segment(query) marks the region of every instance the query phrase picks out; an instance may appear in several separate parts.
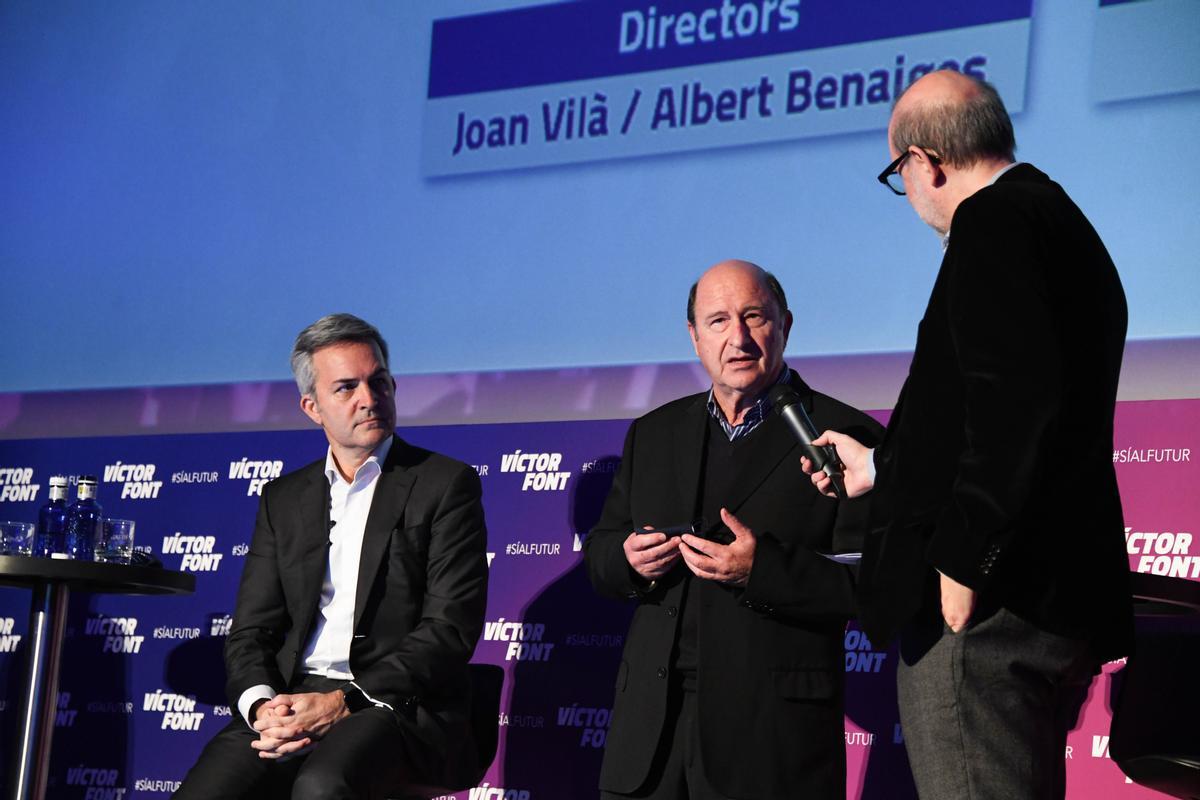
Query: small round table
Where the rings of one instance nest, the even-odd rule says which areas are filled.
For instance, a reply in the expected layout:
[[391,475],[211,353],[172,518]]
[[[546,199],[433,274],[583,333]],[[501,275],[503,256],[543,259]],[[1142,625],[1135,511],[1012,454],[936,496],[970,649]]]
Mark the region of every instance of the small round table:
[[1182,578],[1130,572],[1130,577],[1134,606],[1135,616],[1173,616],[1200,615],[1200,582]]
[[92,593],[143,595],[160,594],[191,594],[195,587],[195,575],[148,566],[12,556],[0,556],[0,585],[26,587],[32,591],[28,633],[28,667],[21,700],[21,731],[12,763],[16,766],[11,793],[12,800],[40,800],[45,794],[63,640],[69,594],[72,589]]
[[1121,691],[1114,699],[1109,745],[1110,757],[1133,782],[1172,797],[1197,797],[1200,790],[1200,751],[1194,731],[1196,710],[1200,707],[1190,690],[1194,660],[1200,653],[1200,581],[1142,573],[1130,574],[1135,616],[1139,618],[1137,645],[1125,668]]

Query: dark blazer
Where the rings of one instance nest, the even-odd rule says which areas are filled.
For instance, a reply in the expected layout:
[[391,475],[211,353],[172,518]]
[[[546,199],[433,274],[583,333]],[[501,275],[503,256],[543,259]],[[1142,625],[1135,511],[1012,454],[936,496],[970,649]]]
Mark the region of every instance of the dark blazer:
[[[842,504],[818,494],[800,468],[800,452],[793,435],[774,413],[752,435],[762,452],[754,467],[737,478],[724,504],[757,534],[757,548],[747,587],[740,589],[698,579],[693,580],[687,602],[698,603],[698,717],[701,747],[709,781],[723,794],[736,798],[845,798],[845,774],[843,732],[844,625],[854,611],[852,571],[817,554],[860,550],[867,510],[862,500]],[[666,719],[671,655],[681,618],[680,603],[686,569],[681,563],[646,593],[625,558],[621,543],[636,527],[690,523],[699,487],[702,449],[708,418],[705,393],[676,400],[635,421],[629,429],[620,466],[599,522],[584,542],[585,561],[593,586],[603,594],[638,602],[616,679],[613,715],[600,777],[600,788],[628,794],[645,781]],[[869,445],[878,440],[883,428],[864,414],[810,389],[792,372],[792,383],[818,427],[842,430]]]
[[[465,721],[469,690],[467,664],[482,628],[487,586],[486,539],[479,478],[470,466],[408,444],[396,435],[382,467],[366,523],[359,568],[350,663],[356,681],[368,695],[398,709],[414,703],[418,727],[429,743],[452,758]],[[263,491],[251,545],[242,575],[232,627],[225,648],[228,695],[234,707],[244,690],[262,683],[283,693],[302,669],[302,655],[313,626],[328,558],[329,487],[322,459],[269,483]]]
[[1114,657],[1126,651],[1133,630],[1120,500],[1111,459],[1114,407],[1126,327],[1126,302],[1115,267],[1095,230],[1058,184],[1030,165],[1020,164],[960,204],[952,220],[950,239],[918,335],[910,371],[875,460],[877,471],[872,527],[863,560],[860,584],[863,623],[872,641],[881,646],[919,611],[931,618],[939,612],[935,569],[978,591],[981,610],[1003,606],[1050,632],[1093,640],[1101,655]]

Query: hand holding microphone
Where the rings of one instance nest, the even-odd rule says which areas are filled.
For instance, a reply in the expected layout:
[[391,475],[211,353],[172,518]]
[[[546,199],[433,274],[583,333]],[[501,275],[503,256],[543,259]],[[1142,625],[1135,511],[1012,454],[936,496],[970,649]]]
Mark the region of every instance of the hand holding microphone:
[[769,399],[800,441],[803,450],[802,467],[812,478],[813,483],[821,493],[843,499],[857,497],[871,490],[875,482],[874,449],[866,446],[853,437],[833,431],[826,431],[818,436],[796,393],[787,386],[779,385],[770,390]]
[[846,499],[847,495],[844,480],[843,466],[836,449],[832,444],[822,446],[815,443],[819,436],[798,395],[790,386],[779,384],[769,390],[768,397],[774,410],[782,417],[799,441],[804,454],[811,463],[814,471],[823,472],[829,479],[834,491],[839,499]]

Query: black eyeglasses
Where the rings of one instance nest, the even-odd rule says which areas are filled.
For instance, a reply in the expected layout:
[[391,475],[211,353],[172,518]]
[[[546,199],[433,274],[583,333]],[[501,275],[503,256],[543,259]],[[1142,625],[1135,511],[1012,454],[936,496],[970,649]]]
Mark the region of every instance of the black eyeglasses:
[[[900,171],[903,163],[912,153],[912,148],[908,149],[890,164],[877,176],[877,180],[886,186],[894,193],[903,197],[906,193]],[[941,163],[941,158],[922,147],[917,147],[934,165]]]

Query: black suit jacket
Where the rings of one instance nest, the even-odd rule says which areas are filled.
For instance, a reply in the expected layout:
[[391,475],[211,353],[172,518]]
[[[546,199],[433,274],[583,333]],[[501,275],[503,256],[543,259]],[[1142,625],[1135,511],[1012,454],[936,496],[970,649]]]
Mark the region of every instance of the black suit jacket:
[[[698,711],[701,747],[709,781],[722,793],[737,798],[844,798],[843,687],[845,621],[854,614],[852,571],[817,554],[859,550],[866,520],[864,500],[840,504],[817,493],[800,467],[796,438],[774,413],[753,434],[761,453],[753,468],[736,479],[724,504],[757,534],[757,549],[747,587],[739,589],[699,579],[693,580],[687,602],[698,603]],[[584,542],[585,562],[594,587],[603,594],[638,602],[616,679],[613,715],[600,778],[602,790],[630,793],[645,781],[666,720],[671,655],[681,619],[680,604],[686,567],[678,565],[647,594],[628,564],[621,545],[630,532],[645,525],[673,525],[691,522],[701,478],[701,457],[708,416],[705,393],[676,400],[635,421],[629,429],[620,466],[600,520]],[[883,428],[864,414],[810,389],[792,372],[792,383],[818,427],[843,430],[871,446]]]
[[[465,723],[469,691],[468,664],[482,627],[487,588],[486,539],[479,478],[470,466],[408,444],[396,435],[382,467],[366,523],[359,568],[350,663],[356,681],[368,695],[398,708],[415,702],[418,727],[427,740],[453,762],[457,745],[453,739]],[[263,491],[252,541],[243,570],[232,627],[225,648],[228,695],[234,707],[244,690],[263,683],[283,693],[302,670],[302,654],[313,627],[328,557],[329,486],[322,459],[269,483]]]
[[872,531],[864,555],[860,585],[863,622],[874,643],[883,644],[914,614],[937,615],[936,569],[979,592],[980,609],[1005,607],[1051,632],[1092,640],[1102,655],[1114,657],[1127,649],[1132,630],[1127,560],[1120,503],[1111,457],[1114,407],[1126,327],[1126,304],[1117,272],[1098,234],[1060,186],[1029,164],[1020,164],[961,203],[952,220],[950,239],[918,335],[909,375],[875,459],[877,471]]

